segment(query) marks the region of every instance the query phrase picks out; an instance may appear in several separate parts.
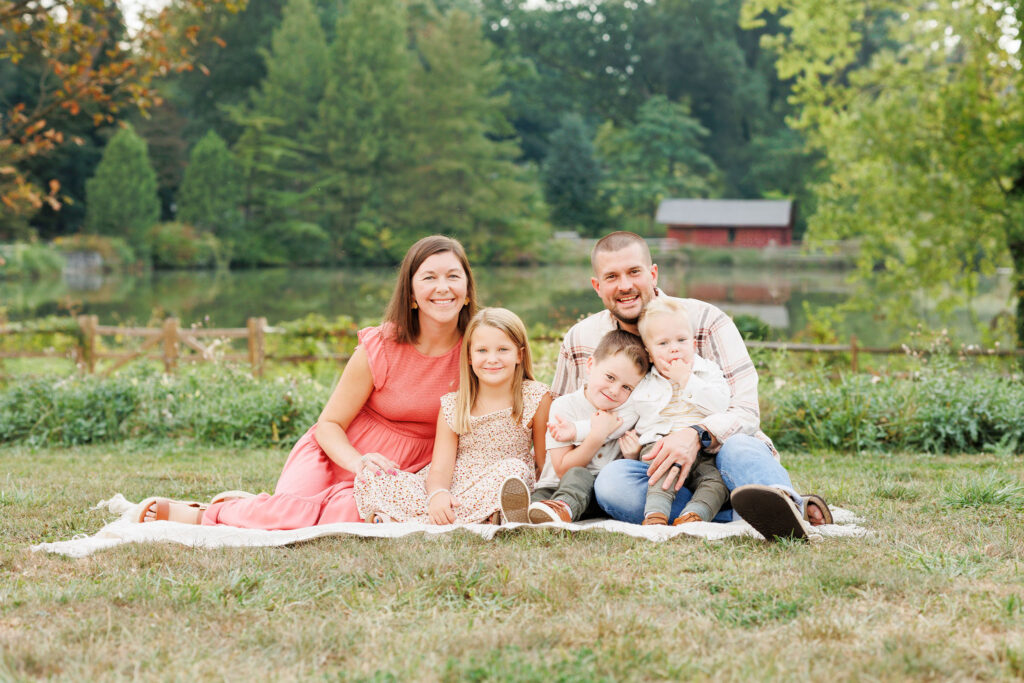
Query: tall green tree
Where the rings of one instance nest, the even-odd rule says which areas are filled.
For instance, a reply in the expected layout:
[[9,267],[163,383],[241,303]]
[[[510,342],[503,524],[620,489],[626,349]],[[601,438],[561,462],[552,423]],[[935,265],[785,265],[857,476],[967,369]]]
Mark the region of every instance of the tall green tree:
[[599,153],[609,168],[606,184],[614,203],[622,215],[651,225],[658,205],[662,199],[709,197],[716,193],[719,184],[718,171],[712,159],[702,151],[701,141],[709,133],[692,115],[687,104],[669,101],[666,97],[658,95],[651,98],[640,108],[635,123],[620,128],[608,121],[598,133],[597,144]]
[[317,187],[322,219],[338,253],[350,259],[379,261],[393,258],[397,242],[387,220],[387,205],[401,169],[410,162],[409,117],[421,115],[410,109],[409,77],[412,64],[408,46],[409,26],[404,3],[400,0],[350,0],[338,20],[331,51],[330,68],[324,95],[318,110],[319,123],[315,136],[316,146],[322,153]]
[[204,231],[213,233],[224,242],[231,242],[238,239],[242,221],[241,211],[244,198],[242,168],[223,140],[216,132],[211,130],[196,145],[191,152],[177,200],[179,220],[190,224]]
[[461,10],[453,10],[421,27],[414,40],[418,57],[412,79],[411,104],[415,116],[410,120],[413,162],[402,176],[392,202],[396,225],[406,225],[421,233],[440,232],[457,236],[475,258],[486,260],[515,260],[525,257],[545,234],[535,210],[540,193],[537,182],[512,162],[520,155],[512,128],[504,114],[507,98],[496,94],[502,83],[501,65],[493,58],[493,46],[482,37],[480,20]]
[[328,47],[318,14],[310,0],[289,0],[283,11],[281,24],[273,34],[270,50],[264,53],[267,73],[258,91],[253,92],[249,106],[232,108],[232,119],[244,129],[234,149],[244,169],[246,196],[246,229],[249,234],[248,247],[236,254],[244,262],[266,261],[283,263],[321,254],[326,236],[315,222],[319,216],[314,199],[317,193],[317,150],[313,140],[318,124],[318,108],[326,86],[328,70]]
[[131,127],[125,127],[114,135],[104,150],[102,158],[96,169],[96,173],[86,184],[87,206],[84,228],[91,233],[122,237],[140,254],[147,254],[149,247],[148,231],[160,218],[160,202],[157,192],[157,178],[149,160],[146,143]]
[[554,224],[571,228],[582,227],[586,234],[596,235],[601,233],[607,225],[607,204],[601,190],[602,172],[597,160],[590,133],[579,115],[571,114],[563,117],[562,124],[551,137],[550,146],[542,168],[545,198],[550,209],[551,220]]
[[[755,24],[763,12],[780,12],[782,31],[767,43],[779,52],[779,75],[793,81],[793,99],[801,107],[793,122],[828,161],[828,179],[815,187],[819,205],[809,224],[809,236],[818,242],[857,238],[860,248],[858,261],[860,281],[896,294],[899,305],[881,314],[906,317],[914,311],[912,296],[922,287],[948,311],[966,304],[977,289],[979,275],[992,274],[999,265],[1013,264],[1017,344],[1024,347],[1024,98],[1024,79],[1018,47],[1024,6],[973,0],[908,6],[887,0],[860,0],[826,5],[812,0],[747,0],[746,20]],[[859,59],[865,34],[881,23],[889,43],[864,65]]]

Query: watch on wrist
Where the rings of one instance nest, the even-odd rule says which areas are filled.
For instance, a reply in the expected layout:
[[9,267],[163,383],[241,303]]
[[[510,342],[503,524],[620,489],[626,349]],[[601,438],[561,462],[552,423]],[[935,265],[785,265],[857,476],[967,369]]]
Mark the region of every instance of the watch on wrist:
[[701,445],[701,449],[709,449],[712,445],[713,440],[709,431],[700,425],[691,425],[690,428],[696,431]]

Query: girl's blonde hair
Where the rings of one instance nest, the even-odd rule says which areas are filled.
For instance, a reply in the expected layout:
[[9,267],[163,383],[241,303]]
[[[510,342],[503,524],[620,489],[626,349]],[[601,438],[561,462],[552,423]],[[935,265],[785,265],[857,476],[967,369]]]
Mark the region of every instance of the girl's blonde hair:
[[466,329],[460,353],[460,382],[456,397],[453,428],[458,435],[470,432],[470,412],[479,392],[479,380],[471,368],[470,359],[470,350],[473,334],[480,326],[490,326],[504,333],[521,352],[521,359],[514,374],[512,389],[513,397],[512,418],[517,424],[523,417],[523,392],[522,387],[524,379],[534,379],[532,368],[532,357],[525,326],[519,317],[507,308],[482,308],[470,321]]

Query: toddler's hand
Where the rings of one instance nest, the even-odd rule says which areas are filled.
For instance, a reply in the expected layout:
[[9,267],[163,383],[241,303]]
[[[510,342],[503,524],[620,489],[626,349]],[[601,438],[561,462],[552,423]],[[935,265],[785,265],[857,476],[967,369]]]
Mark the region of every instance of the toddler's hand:
[[622,423],[621,417],[611,412],[599,410],[592,415],[591,422],[591,431],[601,436],[602,440],[606,440],[608,436],[616,430]]
[[682,387],[686,386],[692,373],[694,361],[692,356],[688,361],[681,359],[671,361],[665,371],[666,376],[674,382]]
[[445,491],[435,495],[434,497],[430,499],[428,512],[431,523],[439,525],[452,524],[455,520],[454,508],[459,506],[460,502],[449,493]]
[[563,443],[570,443],[575,441],[577,436],[575,425],[560,415],[556,415],[547,425],[548,432],[554,440]]
[[624,457],[628,459],[637,459],[640,451],[639,437],[636,430],[629,430],[618,439],[618,445]]

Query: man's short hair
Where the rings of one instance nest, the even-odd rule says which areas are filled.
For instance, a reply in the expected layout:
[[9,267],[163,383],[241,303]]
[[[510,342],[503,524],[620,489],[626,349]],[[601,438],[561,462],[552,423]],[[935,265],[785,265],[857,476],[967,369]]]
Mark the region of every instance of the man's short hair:
[[619,251],[638,244],[641,248],[641,253],[645,260],[646,265],[650,266],[653,262],[651,256],[649,246],[644,238],[634,233],[626,231],[617,231],[609,234],[597,241],[592,250],[591,257],[592,268],[596,274],[596,257],[598,253]]
[[632,362],[642,375],[646,375],[650,368],[650,361],[648,353],[640,338],[633,334],[623,330],[616,329],[608,332],[602,338],[592,353],[592,358],[595,363],[619,354],[623,354]]
[[664,296],[654,298],[645,305],[638,320],[637,325],[641,338],[646,338],[645,332],[650,318],[656,315],[677,314],[681,314],[693,335],[693,326],[687,308],[680,300]]

